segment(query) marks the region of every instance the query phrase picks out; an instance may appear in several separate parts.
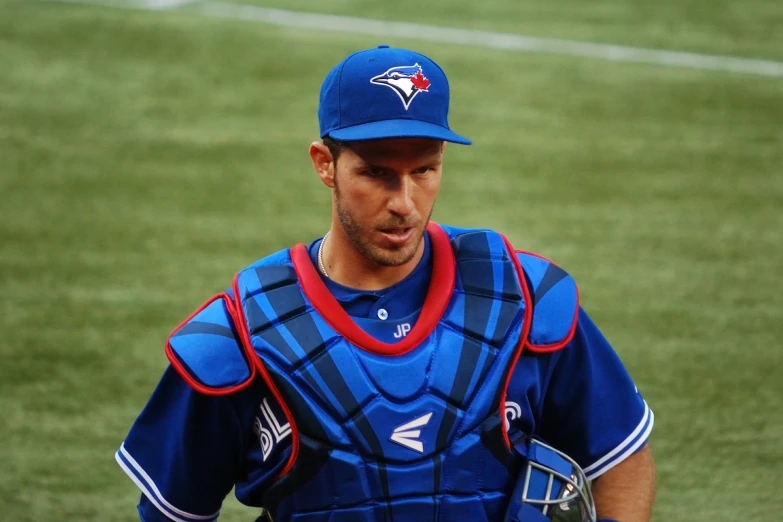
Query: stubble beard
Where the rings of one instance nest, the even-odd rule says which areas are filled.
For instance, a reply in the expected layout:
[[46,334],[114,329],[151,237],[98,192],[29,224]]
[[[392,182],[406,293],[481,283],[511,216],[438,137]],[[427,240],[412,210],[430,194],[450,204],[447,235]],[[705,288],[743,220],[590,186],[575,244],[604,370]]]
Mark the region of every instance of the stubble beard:
[[[424,230],[417,230],[416,234],[409,243],[392,250],[378,247],[372,244],[369,237],[376,229],[366,230],[351,211],[342,205],[339,189],[335,183],[335,207],[341,226],[355,249],[368,259],[379,266],[388,267],[400,266],[409,262],[416,254],[423,238]],[[385,225],[390,227],[397,226],[413,226],[420,227],[421,223],[412,224],[403,222],[404,223],[392,223]],[[432,212],[432,208],[424,223],[428,223]]]

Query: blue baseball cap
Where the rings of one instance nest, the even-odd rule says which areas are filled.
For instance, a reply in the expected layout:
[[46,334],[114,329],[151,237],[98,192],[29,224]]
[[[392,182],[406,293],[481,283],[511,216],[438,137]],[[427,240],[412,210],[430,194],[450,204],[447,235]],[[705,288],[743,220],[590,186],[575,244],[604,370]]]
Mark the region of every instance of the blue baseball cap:
[[449,86],[445,73],[435,62],[423,55],[409,50],[381,45],[376,48],[360,51],[350,55],[329,72],[321,88],[318,114],[321,138],[328,136],[338,141],[360,141],[389,138],[415,137],[430,138],[463,144],[471,144],[470,140],[451,131],[447,118],[449,106]]

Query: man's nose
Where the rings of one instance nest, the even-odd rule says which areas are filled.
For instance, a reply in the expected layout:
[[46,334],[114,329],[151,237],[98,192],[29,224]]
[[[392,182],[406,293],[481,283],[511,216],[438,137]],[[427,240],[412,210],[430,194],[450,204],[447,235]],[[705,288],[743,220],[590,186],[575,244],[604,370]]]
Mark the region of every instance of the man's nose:
[[414,212],[415,207],[412,197],[413,184],[410,176],[405,175],[400,177],[396,183],[390,189],[391,194],[388,201],[387,207],[390,212],[402,216],[407,216]]

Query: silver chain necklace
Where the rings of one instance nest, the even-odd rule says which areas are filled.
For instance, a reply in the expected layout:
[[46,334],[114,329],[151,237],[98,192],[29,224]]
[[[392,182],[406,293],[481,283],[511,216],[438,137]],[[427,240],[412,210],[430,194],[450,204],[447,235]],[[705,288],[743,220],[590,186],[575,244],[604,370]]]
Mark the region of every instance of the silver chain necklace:
[[317,257],[318,257],[319,268],[326,277],[329,278],[323,259],[323,255],[324,245],[329,235],[330,231],[324,235],[324,236],[319,246]]

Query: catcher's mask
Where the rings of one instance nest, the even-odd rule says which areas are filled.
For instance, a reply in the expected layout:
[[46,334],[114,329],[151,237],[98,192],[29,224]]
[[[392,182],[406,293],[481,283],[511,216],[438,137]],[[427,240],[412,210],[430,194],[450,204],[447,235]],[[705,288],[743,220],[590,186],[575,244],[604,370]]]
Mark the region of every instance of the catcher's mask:
[[505,522],[596,522],[596,515],[594,502],[588,481],[583,471],[575,461],[563,453],[537,439],[526,438],[513,446],[526,460],[514,490],[506,513]]

